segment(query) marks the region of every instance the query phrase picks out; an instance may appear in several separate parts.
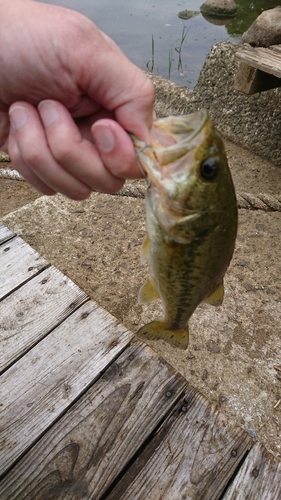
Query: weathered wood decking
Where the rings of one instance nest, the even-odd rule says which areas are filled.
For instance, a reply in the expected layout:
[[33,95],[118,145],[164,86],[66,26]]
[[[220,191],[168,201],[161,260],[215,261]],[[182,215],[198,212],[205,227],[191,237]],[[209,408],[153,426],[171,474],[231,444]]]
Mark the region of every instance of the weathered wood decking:
[[235,57],[239,61],[239,65],[234,84],[234,89],[242,92],[246,94],[252,94],[264,91],[281,86],[281,45],[273,45],[267,48],[246,46],[236,52]]
[[15,499],[54,500],[58,499],[131,500],[255,499],[271,500],[281,498],[281,463],[257,443],[253,443],[249,435],[213,407],[180,375],[149,348],[134,340],[132,335],[109,314],[86,296],[77,286],[56,269],[51,266],[21,239],[0,224],[0,500]]

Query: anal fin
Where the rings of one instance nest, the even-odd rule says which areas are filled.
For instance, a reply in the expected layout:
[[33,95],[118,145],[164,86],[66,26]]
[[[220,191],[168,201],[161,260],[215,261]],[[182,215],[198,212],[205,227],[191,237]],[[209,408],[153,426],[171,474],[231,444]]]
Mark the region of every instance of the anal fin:
[[159,293],[158,292],[152,279],[150,277],[141,288],[139,292],[138,299],[138,303],[140,304],[144,304],[156,300],[160,299]]
[[146,234],[143,241],[141,248],[141,263],[143,264],[149,259],[150,245],[150,241],[148,235]]
[[219,306],[222,304],[224,296],[224,288],[223,281],[222,281],[215,291],[208,297],[203,301],[206,303],[215,306]]

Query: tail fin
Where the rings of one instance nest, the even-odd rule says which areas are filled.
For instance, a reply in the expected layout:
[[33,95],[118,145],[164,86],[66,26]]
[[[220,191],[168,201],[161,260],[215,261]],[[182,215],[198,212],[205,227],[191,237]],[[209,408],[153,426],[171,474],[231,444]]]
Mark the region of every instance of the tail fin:
[[186,349],[188,345],[189,337],[188,326],[183,330],[171,330],[167,329],[162,321],[154,321],[142,327],[136,334],[144,339],[153,340],[157,340],[161,339],[168,343],[172,346],[182,349]]

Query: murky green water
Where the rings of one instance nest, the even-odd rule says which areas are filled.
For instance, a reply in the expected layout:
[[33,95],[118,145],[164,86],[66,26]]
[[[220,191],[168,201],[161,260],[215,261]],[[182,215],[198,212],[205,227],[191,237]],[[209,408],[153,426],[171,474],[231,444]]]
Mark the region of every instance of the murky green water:
[[[57,4],[77,10],[93,20],[100,28],[113,38],[131,60],[141,68],[152,70],[153,72],[190,88],[194,87],[206,56],[213,44],[224,40],[239,41],[243,33],[263,10],[272,8],[281,4],[281,0],[236,0],[237,8],[237,15],[227,25],[217,25],[207,21],[200,13],[200,7],[204,0],[81,0],[51,0],[47,3]],[[194,16],[187,20],[179,19],[178,13],[187,9],[194,12]],[[181,45],[183,34],[187,35]]]

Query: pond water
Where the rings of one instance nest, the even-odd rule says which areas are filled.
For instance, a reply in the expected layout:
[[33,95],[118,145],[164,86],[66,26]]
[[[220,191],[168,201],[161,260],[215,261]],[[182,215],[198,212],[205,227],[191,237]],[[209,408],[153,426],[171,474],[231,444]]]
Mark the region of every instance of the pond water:
[[[227,40],[232,41],[239,41],[242,35],[262,11],[280,5],[280,0],[237,0],[237,15],[224,25],[214,24],[216,20],[208,21],[200,14],[200,7],[204,0],[74,0],[51,0],[47,2],[75,9],[91,19],[120,46],[125,53],[136,65],[190,88],[194,87],[207,54],[214,43]],[[181,19],[177,14],[187,9],[193,11],[191,19]]]

